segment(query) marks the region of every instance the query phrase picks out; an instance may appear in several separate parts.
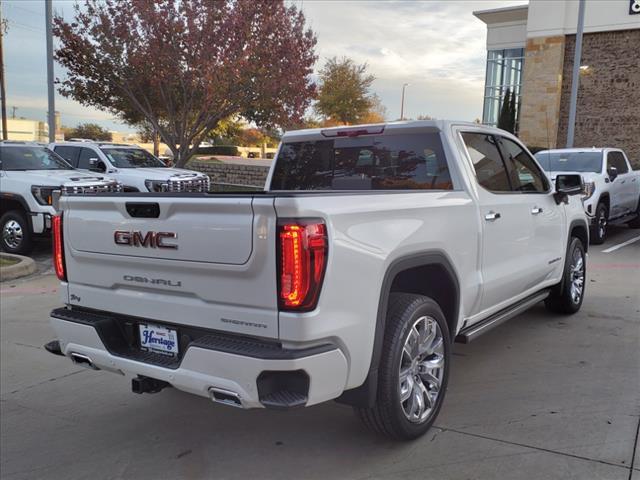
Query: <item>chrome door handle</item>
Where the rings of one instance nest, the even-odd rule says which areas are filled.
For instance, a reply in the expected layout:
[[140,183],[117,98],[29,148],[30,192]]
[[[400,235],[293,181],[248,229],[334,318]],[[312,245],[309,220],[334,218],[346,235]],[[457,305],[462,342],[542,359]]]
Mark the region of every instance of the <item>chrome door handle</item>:
[[533,207],[531,211],[531,214],[535,215],[539,214],[543,212],[543,209],[539,207],[535,206],[537,207]]
[[488,221],[494,221],[500,218],[501,217],[500,213],[495,213],[497,212],[490,211],[489,213],[485,214],[484,218]]

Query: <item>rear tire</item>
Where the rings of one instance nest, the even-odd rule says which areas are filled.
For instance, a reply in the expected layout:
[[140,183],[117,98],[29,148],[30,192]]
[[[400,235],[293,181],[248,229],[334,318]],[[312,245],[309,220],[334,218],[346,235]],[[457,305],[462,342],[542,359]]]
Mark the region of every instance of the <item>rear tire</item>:
[[591,235],[590,237],[592,245],[593,244],[599,245],[605,242],[607,232],[608,214],[608,209],[605,203],[599,203],[596,208],[594,224],[591,230]]
[[33,240],[29,222],[23,212],[14,210],[4,213],[0,218],[0,248],[7,253],[24,255],[30,253],[33,248]]
[[438,304],[430,298],[420,295],[400,293],[392,293],[390,297],[381,359],[376,402],[372,408],[355,408],[356,413],[367,427],[376,432],[398,440],[409,440],[419,437],[428,431],[437,417],[443,401],[448,381],[451,346],[449,330],[443,313]]
[[563,276],[561,283],[555,287],[545,301],[545,306],[551,311],[564,314],[572,314],[577,312],[581,307],[584,297],[586,282],[586,256],[584,246],[578,237],[572,237],[568,247]]
[[627,223],[628,226],[633,229],[637,229],[640,228],[640,197],[638,200],[638,204],[636,210],[636,217]]

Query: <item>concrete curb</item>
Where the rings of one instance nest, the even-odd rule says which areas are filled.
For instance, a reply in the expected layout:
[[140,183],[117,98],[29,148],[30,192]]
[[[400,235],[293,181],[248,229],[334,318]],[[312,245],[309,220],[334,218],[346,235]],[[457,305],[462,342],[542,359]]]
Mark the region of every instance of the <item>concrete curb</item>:
[[36,264],[34,260],[28,257],[5,253],[0,253],[0,256],[7,258],[18,260],[20,263],[4,267],[0,267],[0,282],[12,280],[26,276],[36,272]]

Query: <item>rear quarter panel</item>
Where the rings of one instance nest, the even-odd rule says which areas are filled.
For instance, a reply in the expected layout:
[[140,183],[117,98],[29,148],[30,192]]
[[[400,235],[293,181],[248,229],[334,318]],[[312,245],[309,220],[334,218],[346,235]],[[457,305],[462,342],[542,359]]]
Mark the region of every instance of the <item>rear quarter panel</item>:
[[294,343],[316,339],[328,339],[342,346],[348,357],[350,372],[346,389],[362,385],[369,369],[376,330],[376,323],[383,279],[388,268],[397,259],[425,252],[442,252],[449,258],[456,271],[461,291],[461,313],[471,311],[478,300],[480,286],[478,250],[480,239],[476,205],[465,191],[430,191],[426,192],[361,194],[349,195],[318,195],[283,197],[276,198],[275,205],[278,218],[297,217],[323,218],[326,223],[329,237],[329,256],[325,278],[317,309],[306,314],[279,313],[280,337],[282,341]]

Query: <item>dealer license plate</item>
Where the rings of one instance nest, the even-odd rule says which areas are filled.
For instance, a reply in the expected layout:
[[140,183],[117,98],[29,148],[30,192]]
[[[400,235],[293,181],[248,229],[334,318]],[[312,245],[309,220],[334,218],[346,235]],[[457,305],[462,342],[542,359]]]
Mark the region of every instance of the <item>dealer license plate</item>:
[[178,353],[178,338],[177,331],[172,329],[156,325],[148,324],[139,324],[140,340],[140,348],[145,351],[150,351],[170,356],[176,356]]

